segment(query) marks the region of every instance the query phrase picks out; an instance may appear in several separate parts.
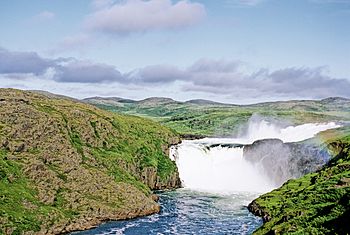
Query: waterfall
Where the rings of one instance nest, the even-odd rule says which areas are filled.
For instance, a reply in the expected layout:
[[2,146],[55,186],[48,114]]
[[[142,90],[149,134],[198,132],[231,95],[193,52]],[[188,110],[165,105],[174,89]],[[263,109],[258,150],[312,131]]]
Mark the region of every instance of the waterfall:
[[250,122],[246,131],[239,138],[206,138],[199,140],[186,140],[171,149],[171,155],[176,161],[181,179],[185,188],[201,191],[228,194],[238,192],[262,193],[270,191],[277,187],[269,176],[261,171],[261,167],[257,166],[243,158],[243,147],[238,144],[252,144],[255,140],[275,138],[282,140],[284,142],[296,142],[311,138],[321,131],[339,127],[335,122],[317,124],[307,124],[296,126],[280,127],[264,120],[256,121]]

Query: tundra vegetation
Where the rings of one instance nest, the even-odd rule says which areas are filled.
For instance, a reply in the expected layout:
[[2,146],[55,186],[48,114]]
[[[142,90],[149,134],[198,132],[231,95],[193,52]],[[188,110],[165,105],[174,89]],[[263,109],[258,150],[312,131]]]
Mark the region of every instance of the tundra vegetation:
[[168,147],[180,141],[179,136],[173,131],[150,120],[132,116],[107,112],[90,105],[67,98],[58,97],[11,89],[0,89],[0,234],[30,234],[38,232],[45,234],[57,234],[90,228],[106,220],[123,219],[159,212],[159,206],[153,199],[151,190],[180,187],[176,164],[168,158]]

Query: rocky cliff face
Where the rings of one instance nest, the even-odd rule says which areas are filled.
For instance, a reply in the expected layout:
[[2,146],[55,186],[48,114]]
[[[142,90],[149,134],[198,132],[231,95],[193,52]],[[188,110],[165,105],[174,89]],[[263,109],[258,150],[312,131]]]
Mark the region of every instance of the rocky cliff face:
[[257,168],[267,175],[276,186],[280,186],[289,179],[298,178],[308,173],[316,171],[326,164],[330,157],[329,153],[325,148],[315,144],[297,143],[284,143],[278,139],[267,139],[255,141],[252,145],[246,145],[244,148],[244,158],[257,166]]
[[30,92],[8,89],[0,89],[0,232],[7,234],[35,233],[42,234],[57,234],[90,228],[104,221],[131,218],[158,212],[160,207],[153,199],[150,189],[178,188],[180,184],[176,164],[169,159],[167,153],[169,145],[180,142],[179,137],[168,129],[145,119],[135,117],[113,114],[82,103],[67,99],[53,98]]
[[307,174],[297,179],[293,179],[286,182],[279,188],[261,196],[248,205],[248,209],[254,214],[263,218],[264,222],[263,226],[256,230],[254,234],[350,234],[350,226],[348,222],[350,213],[350,128],[347,127],[340,130],[330,130],[325,133],[327,146],[331,150],[334,156],[326,165],[316,172]]

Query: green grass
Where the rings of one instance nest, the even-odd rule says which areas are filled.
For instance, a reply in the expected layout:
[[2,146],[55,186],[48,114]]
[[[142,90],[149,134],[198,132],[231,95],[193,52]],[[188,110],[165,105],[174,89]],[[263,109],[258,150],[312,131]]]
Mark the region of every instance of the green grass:
[[0,230],[0,234],[6,229],[13,232],[10,234],[22,234],[29,231],[38,232],[41,228],[41,220],[49,215],[57,214],[56,220],[60,220],[60,218],[72,218],[80,213],[73,210],[68,210],[64,208],[65,201],[58,191],[53,204],[49,205],[44,204],[37,199],[37,192],[34,188],[33,184],[23,175],[21,164],[17,163],[12,160],[7,160],[8,153],[5,149],[0,149],[0,222],[2,230]]
[[7,159],[7,151],[1,148],[0,153],[0,214],[0,218],[3,228],[13,229],[13,234],[22,234],[23,231],[40,231],[40,223],[37,217],[38,211],[27,209],[22,203],[30,203],[34,205],[38,205],[38,202],[35,197],[36,193],[29,185],[28,181],[23,176],[21,170],[21,166],[15,162]]
[[99,104],[98,101],[89,101],[93,104],[103,109],[115,112],[135,115],[149,118],[175,130],[181,134],[193,134],[211,136],[231,136],[237,134],[241,125],[245,124],[250,117],[254,114],[279,120],[286,121],[292,124],[301,124],[311,122],[319,122],[343,120],[350,120],[350,102],[345,102],[340,104],[325,100],[321,101],[300,101],[280,102],[241,106],[229,105],[224,106],[216,105],[200,105],[175,102],[171,103],[159,103],[155,102],[150,104],[137,103],[122,103],[122,105],[115,105]]

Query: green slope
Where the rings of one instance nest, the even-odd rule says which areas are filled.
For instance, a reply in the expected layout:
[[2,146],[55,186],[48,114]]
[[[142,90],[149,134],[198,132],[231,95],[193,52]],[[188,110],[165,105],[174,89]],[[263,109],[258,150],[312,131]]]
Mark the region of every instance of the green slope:
[[310,122],[317,122],[343,120],[350,121],[350,100],[341,98],[330,98],[318,101],[309,100],[301,101],[296,101],[274,102],[249,105],[234,105],[214,103],[210,101],[201,101],[178,102],[170,99],[162,98],[151,98],[140,101],[136,101],[124,100],[120,98],[89,98],[84,101],[93,104],[103,109],[109,110],[114,112],[130,114],[150,118],[183,134],[194,134],[210,136],[230,136],[239,133],[239,127],[246,123],[253,114],[262,116],[294,124],[300,124]]
[[0,89],[0,234],[30,234],[37,233],[58,234],[92,227],[106,220],[130,218],[159,212],[159,205],[152,200],[151,189],[172,188],[180,187],[180,183],[176,166],[168,157],[168,146],[180,141],[178,135],[169,129],[147,119],[111,113],[86,104],[63,98],[10,89]]

